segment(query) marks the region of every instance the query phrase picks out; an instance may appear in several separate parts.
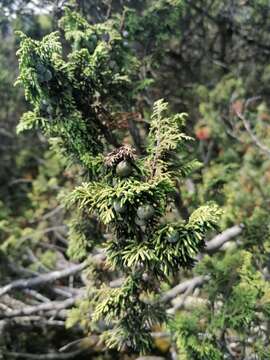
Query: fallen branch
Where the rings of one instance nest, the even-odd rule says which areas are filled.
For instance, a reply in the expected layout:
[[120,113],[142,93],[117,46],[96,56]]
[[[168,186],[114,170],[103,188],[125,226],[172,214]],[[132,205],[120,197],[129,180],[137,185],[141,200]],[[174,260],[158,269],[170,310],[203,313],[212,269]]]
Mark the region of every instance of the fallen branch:
[[39,354],[25,353],[15,352],[11,352],[3,351],[4,355],[8,356],[9,358],[13,358],[17,359],[17,358],[21,359],[34,360],[51,360],[64,359],[62,360],[70,359],[74,359],[75,355],[76,356],[81,354],[86,351],[84,349],[80,349],[75,351],[67,353],[57,353]]
[[207,253],[211,253],[216,251],[222,247],[226,242],[239,235],[242,233],[244,227],[241,223],[240,225],[236,225],[232,227],[227,229],[220,234],[216,236],[211,240],[206,243],[205,252]]
[[35,299],[39,301],[40,302],[50,302],[50,299],[44,296],[38,292],[34,290],[30,289],[24,289],[23,291],[26,295],[30,296]]
[[184,293],[190,288],[195,289],[195,288],[200,286],[204,283],[209,280],[209,277],[207,276],[197,276],[189,280],[187,280],[179,284],[165,293],[161,298],[162,303],[163,302],[167,302],[174,298],[178,295]]
[[87,261],[83,262],[84,263],[74,265],[66,269],[52,272],[35,277],[34,278],[24,279],[17,280],[0,288],[0,297],[9,292],[12,290],[17,290],[36,287],[48,283],[53,282],[57,280],[68,276],[73,275],[83,270],[88,265]]
[[75,304],[75,303],[78,298],[74,297],[75,298],[71,298],[61,301],[56,301],[48,302],[34,306],[30,306],[15,310],[5,312],[4,314],[0,314],[0,319],[12,318],[17,317],[27,316],[41,312],[52,311],[56,312],[70,307]]
[[47,319],[41,316],[35,315],[31,315],[33,316],[20,317],[16,317],[9,321],[9,324],[13,324],[16,326],[20,325],[24,327],[26,326],[45,327],[43,326],[61,327],[65,328],[65,321],[63,320]]
[[[205,306],[209,303],[208,302],[206,299],[192,295],[185,296],[185,293],[184,295],[180,297],[173,300],[173,307],[167,310],[167,313],[170,314],[175,314],[177,310],[181,309],[190,310],[192,311],[193,310],[199,306]],[[182,298],[185,297],[184,299]]]

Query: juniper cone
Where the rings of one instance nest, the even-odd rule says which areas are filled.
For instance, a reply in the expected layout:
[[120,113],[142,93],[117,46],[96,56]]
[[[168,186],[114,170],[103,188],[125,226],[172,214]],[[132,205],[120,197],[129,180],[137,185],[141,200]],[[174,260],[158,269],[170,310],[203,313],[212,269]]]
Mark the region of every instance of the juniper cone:
[[128,162],[123,160],[124,161],[119,162],[116,167],[116,174],[120,177],[126,177],[130,175],[132,171],[132,167],[131,166]]
[[137,225],[142,227],[146,225],[146,222],[144,220],[137,217],[135,218],[135,222]]
[[174,243],[176,243],[179,239],[179,233],[177,231],[173,230],[171,230],[173,231],[169,233],[167,238],[169,242]]
[[138,217],[142,220],[148,220],[153,217],[155,212],[153,206],[149,204],[145,205],[142,205],[138,208],[137,213]]
[[[221,212],[214,203],[205,204],[193,211],[186,221],[178,217],[168,219],[168,209],[174,206],[174,197],[179,179],[183,179],[202,165],[189,156],[188,146],[192,146],[193,139],[184,133],[186,113],[172,114],[166,101],[160,99],[154,103],[144,144],[145,151],[143,155],[136,154],[132,144],[120,145],[113,129],[117,127],[118,113],[134,106],[133,99],[126,94],[141,90],[141,80],[137,72],[139,60],[122,38],[120,17],[102,24],[91,25],[77,13],[67,9],[59,24],[72,50],[64,57],[58,32],[45,36],[41,41],[33,40],[20,32],[21,44],[18,52],[20,71],[18,82],[25,88],[25,96],[33,108],[24,114],[18,126],[18,132],[39,128],[51,141],[57,152],[62,154],[69,162],[80,166],[87,177],[65,196],[65,203],[73,216],[69,221],[69,254],[75,259],[83,260],[102,247],[109,269],[104,265],[98,265],[111,273],[98,279],[99,267],[90,261],[88,268],[91,279],[85,298],[77,302],[68,324],[80,323],[87,333],[92,332],[99,335],[108,348],[127,349],[142,352],[149,351],[153,344],[152,331],[155,326],[165,324],[168,319],[166,310],[160,298],[160,281],[166,281],[183,269],[190,269],[194,264],[197,253],[203,249],[205,236],[217,226]],[[93,239],[91,233],[96,227],[89,228],[94,218],[104,232]],[[108,279],[120,276],[124,278],[119,287],[111,288]],[[37,66],[40,62],[51,72],[40,78]],[[52,108],[50,119],[43,114],[44,104],[49,103]],[[166,241],[173,234],[180,234],[181,242]],[[113,62],[118,70],[107,66]],[[98,326],[102,322],[106,330]]]
[[121,214],[125,212],[127,209],[128,208],[124,205],[121,205],[121,202],[119,201],[114,201],[113,203],[113,207],[116,212]]

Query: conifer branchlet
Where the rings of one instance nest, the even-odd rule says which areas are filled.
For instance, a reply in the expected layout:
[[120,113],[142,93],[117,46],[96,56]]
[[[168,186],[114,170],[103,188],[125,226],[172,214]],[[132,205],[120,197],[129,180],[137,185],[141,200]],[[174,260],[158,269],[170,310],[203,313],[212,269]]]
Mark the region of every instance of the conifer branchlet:
[[[76,211],[71,226],[70,254],[80,258],[86,257],[91,249],[102,249],[112,273],[103,276],[103,286],[92,277],[88,296],[78,308],[88,313],[90,320],[85,327],[100,334],[108,346],[120,349],[130,347],[145,352],[152,344],[151,332],[154,325],[166,321],[166,312],[159,298],[159,282],[178,272],[181,268],[190,268],[194,263],[197,253],[203,248],[205,235],[216,226],[220,213],[218,207],[211,204],[203,206],[192,213],[187,221],[177,218],[169,222],[166,218],[169,208],[173,206],[173,195],[176,190],[176,182],[198,167],[198,162],[182,157],[186,143],[193,140],[183,132],[185,114],[170,115],[167,102],[159,99],[153,107],[145,155],[138,156],[131,145],[119,145],[119,136],[111,131],[110,121],[115,113],[132,104],[128,94],[140,81],[136,78],[137,58],[124,45],[123,37],[119,31],[119,20],[109,21],[102,24],[90,25],[77,14],[67,11],[61,22],[67,40],[71,42],[72,51],[65,60],[57,32],[49,35],[39,42],[21,35],[21,46],[18,53],[20,64],[20,74],[18,82],[24,86],[26,97],[32,104],[33,110],[24,115],[18,127],[18,131],[40,128],[49,138],[57,139],[58,148],[73,162],[78,163],[87,173],[86,180],[65,197],[67,205]],[[92,243],[87,224],[93,217],[102,223],[104,234]],[[119,288],[111,288],[105,284],[109,277],[121,274],[126,278]],[[105,331],[99,325],[101,321],[105,321]]]

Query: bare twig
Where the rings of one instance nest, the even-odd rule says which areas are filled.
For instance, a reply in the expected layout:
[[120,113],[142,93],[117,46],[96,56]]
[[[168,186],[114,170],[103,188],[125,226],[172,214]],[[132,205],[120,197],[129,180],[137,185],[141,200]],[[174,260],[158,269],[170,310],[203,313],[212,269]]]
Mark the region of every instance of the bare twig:
[[[173,308],[167,310],[169,311],[166,312],[174,314],[176,311],[183,307],[186,300],[188,296],[192,294],[195,288],[199,286],[200,284],[198,281],[194,282],[195,281],[191,281],[189,285],[185,291],[183,295],[177,303],[178,304],[175,304]],[[203,279],[203,283],[205,281],[207,281],[207,279]]]
[[85,337],[81,338],[80,338],[66,344],[58,350],[60,351],[58,352],[65,352],[72,348],[72,347],[77,346],[81,343],[81,341],[85,339]]
[[36,256],[33,251],[29,248],[27,248],[26,251],[29,257],[29,260],[37,266],[40,268],[38,269],[45,271],[43,272],[48,272],[49,270],[50,269],[46,267]]
[[14,134],[13,134],[5,129],[4,128],[0,128],[0,135],[3,135],[12,139],[14,138]]
[[240,120],[242,120],[243,124],[245,128],[252,140],[255,145],[265,154],[269,157],[270,157],[270,149],[260,141],[251,129],[250,125],[248,121],[243,114],[238,111],[236,113]]
[[53,216],[57,213],[61,211],[64,207],[61,203],[60,205],[59,205],[53,209],[42,216],[42,219],[45,220]]
[[38,305],[25,307],[21,309],[14,310],[5,312],[4,314],[0,314],[0,319],[11,318],[17,317],[26,316],[42,312],[51,311],[57,311],[68,308],[75,304],[75,303],[77,299],[75,296],[74,298],[70,298],[63,301],[54,301],[48,302]]
[[206,243],[205,252],[210,253],[214,252],[221,248],[226,242],[237,236],[241,234],[243,230],[243,226],[241,223],[240,225],[236,225],[232,227],[227,229],[220,234],[216,236],[211,240]]
[[111,15],[112,11],[112,0],[108,0],[110,1],[107,1],[107,8],[106,19],[109,19]]
[[85,349],[80,349],[75,351],[67,353],[58,353],[38,354],[26,353],[14,352],[10,352],[4,351],[4,355],[8,356],[11,360],[11,358],[17,359],[17,358],[21,359],[34,360],[53,360],[64,359],[62,360],[70,359],[74,359],[74,357],[85,352]]
[[135,359],[138,360],[165,360],[165,359],[164,357],[156,356],[141,356],[138,358]]
[[43,284],[52,282],[57,280],[77,273],[83,270],[87,265],[87,261],[85,261],[85,262],[71,266],[68,268],[63,270],[57,271],[52,272],[28,279],[23,279],[17,280],[0,288],[0,296],[1,296],[13,290],[25,289],[26,288],[31,288],[43,285]]
[[27,240],[32,238],[35,235],[43,235],[47,234],[51,232],[60,231],[67,231],[67,226],[65,225],[57,225],[59,226],[55,226],[49,227],[45,229],[41,230],[37,230],[33,232],[34,233],[22,237],[17,240],[19,242],[23,242]]
[[65,321],[63,320],[47,319],[42,316],[33,315],[31,316],[21,317],[17,317],[10,319],[9,318],[9,323],[17,325],[26,326],[30,326],[41,327],[45,326],[60,327],[65,327]]
[[5,304],[1,303],[0,304],[0,311],[9,311],[12,309],[10,307]]
[[197,276],[193,278],[185,281],[179,284],[165,293],[162,297],[161,300],[163,302],[167,302],[174,298],[178,295],[184,293],[190,288],[195,289],[195,288],[200,286],[204,283],[209,280],[209,277],[207,276]]
[[199,306],[204,306],[208,304],[208,300],[204,298],[198,296],[194,294],[185,296],[185,293],[183,296],[177,297],[177,298],[173,300],[173,307],[169,308],[167,311],[168,314],[175,314],[177,310],[182,309],[182,308],[186,310],[192,310],[198,307]]
[[32,297],[41,302],[48,302],[51,300],[48,298],[36,291],[31,289],[24,289],[23,292],[28,295]]

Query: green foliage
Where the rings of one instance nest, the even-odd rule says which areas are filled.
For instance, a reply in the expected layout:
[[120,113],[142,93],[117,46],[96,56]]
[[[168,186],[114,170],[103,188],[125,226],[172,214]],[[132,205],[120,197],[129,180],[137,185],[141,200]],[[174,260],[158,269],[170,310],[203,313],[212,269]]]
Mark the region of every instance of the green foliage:
[[[71,225],[69,254],[78,259],[85,258],[89,251],[99,244],[105,252],[108,263],[113,269],[124,272],[126,279],[120,289],[98,288],[89,306],[93,312],[92,321],[106,320],[108,328],[102,335],[108,346],[120,349],[126,346],[145,352],[151,345],[151,328],[166,319],[164,307],[149,300],[140,298],[141,294],[155,293],[155,285],[142,280],[144,271],[157,281],[193,265],[196,254],[204,245],[204,238],[208,231],[215,228],[221,213],[215,205],[207,205],[196,210],[187,221],[166,225],[167,206],[173,203],[176,179],[184,176],[198,167],[198,163],[184,156],[184,143],[192,139],[181,131],[185,114],[168,115],[168,104],[163,100],[157,101],[153,107],[148,138],[147,156],[137,157],[133,148],[125,145],[107,153],[107,149],[114,143],[108,122],[100,117],[104,113],[107,119],[113,118],[110,112],[123,107],[127,99],[125,92],[134,70],[129,59],[135,59],[123,46],[122,36],[116,29],[117,22],[109,21],[102,24],[90,25],[78,15],[67,10],[61,24],[67,38],[72,44],[72,51],[65,61],[62,57],[62,50],[57,33],[52,33],[39,42],[21,35],[21,46],[18,52],[20,63],[19,83],[24,85],[27,99],[33,104],[34,111],[23,116],[18,131],[38,127],[49,137],[58,138],[57,146],[63,147],[72,158],[77,159],[84,165],[92,180],[84,182],[67,195],[66,202],[70,208],[78,210]],[[86,224],[89,216],[98,218],[106,227],[107,239],[90,235],[91,227]],[[172,229],[180,235],[176,243],[169,242],[167,238]],[[123,177],[119,169],[120,162],[129,168]],[[109,66],[113,60],[121,72]],[[48,115],[43,115],[44,109]]]
[[180,316],[177,316],[176,320],[170,324],[170,328],[176,340],[177,347],[179,348],[179,354],[183,360],[187,360],[191,359],[198,360],[219,360],[223,359],[222,352],[217,348],[216,348],[214,336],[210,334],[205,333],[206,328],[202,321],[198,320],[205,314],[205,309],[201,309],[192,314],[183,312]]
[[138,348],[141,352],[145,352],[151,347],[152,341],[150,333],[151,329],[155,324],[163,322],[166,318],[164,311],[159,304],[152,304],[140,298],[141,279],[140,276],[134,274],[126,279],[123,285],[119,289],[101,288],[97,293],[94,300],[96,304],[93,316],[93,321],[104,320],[109,325],[114,322],[116,327],[112,330],[107,330],[102,336],[106,343],[110,347],[117,347],[119,350],[127,345],[132,348]]
[[[116,29],[117,24],[113,22],[101,25],[90,26],[78,15],[67,10],[66,14],[62,20],[62,25],[68,40],[72,40],[76,37],[76,48],[68,56],[67,60],[63,59],[62,46],[59,41],[59,33],[53,33],[45,37],[40,41],[32,40],[21,33],[21,46],[18,52],[20,67],[20,75],[17,83],[24,85],[26,98],[34,105],[34,111],[26,113],[22,118],[18,128],[18,132],[38,127],[42,129],[48,136],[59,138],[63,147],[73,157],[84,163],[90,170],[93,166],[89,162],[91,153],[96,157],[102,150],[104,143],[104,138],[111,143],[116,143],[110,129],[113,119],[109,111],[113,108],[117,109],[121,103],[125,104],[128,99],[125,95],[130,87],[136,68],[136,58],[129,52],[124,49],[121,35]],[[94,33],[96,37],[93,50],[84,45],[82,39],[89,44],[90,38]],[[109,38],[104,40],[104,36]],[[119,68],[116,72],[115,67]]]
[[[191,314],[188,312],[183,312],[177,316],[176,320],[171,322],[171,330],[173,332],[180,350],[183,351],[187,359],[190,357],[197,359],[203,358],[208,359],[222,359],[228,350],[226,347],[226,338],[233,334],[238,341],[241,341],[242,336],[252,336],[255,327],[261,317],[265,320],[268,319],[269,284],[255,268],[252,262],[252,257],[251,253],[244,251],[238,251],[233,254],[228,252],[224,258],[217,261],[217,256],[212,258],[207,255],[198,266],[197,271],[202,274],[208,273],[209,277],[209,281],[203,288],[207,292],[209,299],[204,305],[198,305],[197,310]],[[263,350],[259,350],[261,340],[261,334],[254,339],[254,347],[258,353],[262,355],[267,349]]]
[[170,41],[172,37],[181,35],[179,29],[177,26],[186,6],[184,1],[180,0],[157,0],[149,3],[149,6],[144,11],[142,15],[138,17],[138,13],[134,9],[128,8],[125,9],[125,28],[128,34],[127,38],[133,40],[139,39],[146,48],[147,52],[146,55],[152,54],[154,53],[157,57],[163,55],[163,49],[162,45],[168,41]]
[[[184,123],[184,118],[187,114],[184,113],[176,115],[172,117],[165,117],[165,113],[168,109],[168,104],[162,99],[154,104],[150,127],[148,148],[149,158],[148,157],[149,166],[152,170],[151,176],[162,176],[168,169],[171,164],[170,153],[177,153],[181,150],[184,141],[191,140],[191,138],[180,131],[181,127]],[[196,168],[196,163],[192,163],[192,165],[190,164],[191,169]],[[176,168],[176,164],[170,167]],[[181,169],[179,174],[175,175],[181,175]]]

